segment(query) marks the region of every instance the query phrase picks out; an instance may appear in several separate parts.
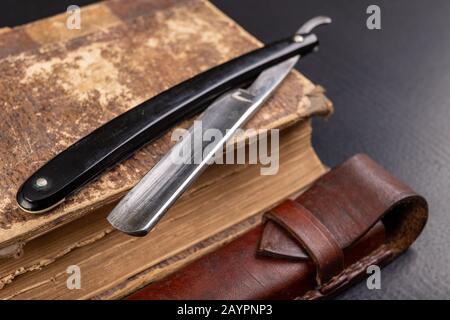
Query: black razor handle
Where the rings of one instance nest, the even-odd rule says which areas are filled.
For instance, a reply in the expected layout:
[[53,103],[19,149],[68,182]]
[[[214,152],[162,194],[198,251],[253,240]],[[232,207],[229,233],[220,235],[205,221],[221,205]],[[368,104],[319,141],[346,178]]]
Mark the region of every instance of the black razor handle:
[[271,44],[241,56],[195,76],[148,100],[128,111],[120,115],[83,138],[50,160],[25,181],[18,191],[17,196],[17,202],[23,210],[31,212],[41,212],[49,210],[61,202],[69,195],[109,168],[127,158],[144,145],[152,141],[181,121],[200,112],[214,99],[228,90],[247,84],[265,69],[296,55],[304,56],[314,50],[318,45],[318,39],[313,33],[303,37],[294,36]]

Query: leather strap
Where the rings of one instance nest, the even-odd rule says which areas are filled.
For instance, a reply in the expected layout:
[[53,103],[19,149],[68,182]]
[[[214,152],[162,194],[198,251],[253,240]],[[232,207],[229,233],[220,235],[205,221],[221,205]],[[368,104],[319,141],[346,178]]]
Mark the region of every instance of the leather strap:
[[[408,243],[404,243],[402,249],[406,248],[420,232],[425,223],[427,202],[408,186],[394,177],[376,162],[364,154],[358,154],[332,170],[316,181],[312,187],[295,200],[313,213],[327,228],[333,235],[341,248],[348,247],[362,236],[379,221],[395,210],[402,214],[409,211],[400,209],[402,205],[409,204],[414,207],[420,208],[421,213],[409,212],[417,218],[415,225],[409,226],[418,230],[411,229],[409,233],[412,237],[408,239]],[[410,222],[410,219],[401,218],[394,212],[394,216],[405,224]]]
[[269,212],[258,251],[262,255],[295,259],[313,259],[317,272],[316,276],[318,284],[325,283],[342,272],[343,253],[378,223],[387,223],[390,249],[400,252],[404,250],[413,242],[424,226],[427,218],[427,202],[406,185],[395,178],[366,155],[359,154],[327,173],[294,201],[288,200]]
[[317,270],[316,281],[321,284],[326,282],[343,271],[344,267],[344,255],[342,249],[340,248],[333,235],[310,211],[298,203],[291,200],[287,200],[266,214],[265,218],[271,220],[285,228],[300,244],[308,253],[311,258],[314,262]]

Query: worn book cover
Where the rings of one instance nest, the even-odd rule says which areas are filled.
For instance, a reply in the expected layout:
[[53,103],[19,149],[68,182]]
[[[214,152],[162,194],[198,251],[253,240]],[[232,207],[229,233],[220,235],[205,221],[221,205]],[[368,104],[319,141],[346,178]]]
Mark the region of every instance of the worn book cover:
[[[283,129],[295,127],[282,135],[283,157],[279,176],[263,180],[251,166],[213,166],[191,188],[149,237],[137,240],[115,231],[108,225],[105,216],[116,202],[166,153],[173,144],[168,133],[75,194],[60,206],[42,215],[25,213],[15,204],[15,193],[22,182],[44,163],[86,134],[141,102],[198,73],[261,46],[259,42],[207,1],[193,0],[180,2],[164,0],[130,1],[113,0],[82,8],[83,28],[72,32],[65,27],[66,15],[62,14],[12,29],[4,29],[0,36],[0,68],[5,76],[0,80],[1,104],[6,121],[0,124],[2,131],[0,173],[9,183],[0,186],[5,196],[0,205],[0,253],[4,258],[22,254],[24,244],[33,240],[19,259],[5,261],[0,270],[1,298],[119,298],[228,241],[259,222],[258,216],[262,211],[309,184],[326,171],[310,145],[311,130],[308,118],[314,115],[331,113],[331,105],[321,90],[298,72],[293,72],[274,95],[248,124],[249,129]],[[62,290],[65,266],[72,263],[82,264],[92,276],[90,284],[81,291]],[[207,201],[218,191],[232,184],[234,188],[213,201]],[[110,261],[110,272],[105,278],[102,261]],[[188,127],[189,120],[179,126]],[[157,242],[166,245],[153,247]]]
[[[160,0],[127,2],[115,0],[88,7],[88,14],[98,17],[83,21],[87,26],[85,31],[72,35],[67,30],[51,37],[43,31],[53,27],[62,31],[63,15],[16,29],[7,30],[0,35],[3,42],[0,68],[2,75],[0,82],[2,116],[0,149],[2,154],[0,165],[3,198],[0,204],[0,246],[4,247],[26,241],[86,214],[118,199],[140,179],[172,145],[168,134],[147,146],[126,161],[84,188],[55,209],[43,215],[26,213],[19,209],[15,200],[15,193],[22,182],[45,162],[94,129],[141,102],[198,73],[258,47],[260,43],[209,3],[201,0],[177,1]],[[297,72],[293,72],[273,97],[247,125],[252,128],[281,128],[317,113],[327,113],[331,108],[317,88]],[[4,44],[12,41],[17,46],[13,49]],[[311,103],[313,98],[324,100],[320,103]]]

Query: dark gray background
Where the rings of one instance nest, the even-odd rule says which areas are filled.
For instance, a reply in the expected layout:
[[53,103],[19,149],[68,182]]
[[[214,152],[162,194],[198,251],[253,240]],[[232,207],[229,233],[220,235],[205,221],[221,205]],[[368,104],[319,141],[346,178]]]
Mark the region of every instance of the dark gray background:
[[[340,295],[339,299],[425,299],[450,297],[450,254],[449,235],[450,219],[447,202],[450,189],[450,63],[450,1],[446,0],[277,0],[212,0],[215,4],[263,42],[267,43],[290,34],[309,18],[319,14],[326,14],[334,19],[334,24],[319,31],[322,44],[320,52],[300,62],[298,69],[315,82],[323,85],[335,106],[335,113],[328,121],[318,120],[314,121],[313,143],[321,159],[330,166],[336,165],[357,152],[365,152],[428,199],[430,206],[430,219],[424,232],[409,251],[382,271],[382,290],[369,291],[363,282]],[[0,26],[14,26],[63,11],[71,4],[81,5],[96,1],[61,0],[47,1],[25,0],[20,1],[2,0],[0,4]],[[380,5],[382,14],[382,30],[371,31],[366,28],[366,9],[371,4]]]

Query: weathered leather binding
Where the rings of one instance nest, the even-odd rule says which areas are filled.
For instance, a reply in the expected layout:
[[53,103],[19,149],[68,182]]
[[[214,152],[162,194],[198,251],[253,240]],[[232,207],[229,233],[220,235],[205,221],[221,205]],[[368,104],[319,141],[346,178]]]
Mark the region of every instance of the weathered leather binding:
[[368,265],[383,265],[391,261],[408,248],[421,232],[427,220],[428,212],[426,200],[387,172],[366,155],[356,155],[320,178],[305,192],[294,200],[287,200],[265,214],[264,219],[265,223],[256,227],[222,248],[203,257],[167,278],[152,284],[131,295],[128,299],[318,299],[330,296],[346,287],[364,275]]

